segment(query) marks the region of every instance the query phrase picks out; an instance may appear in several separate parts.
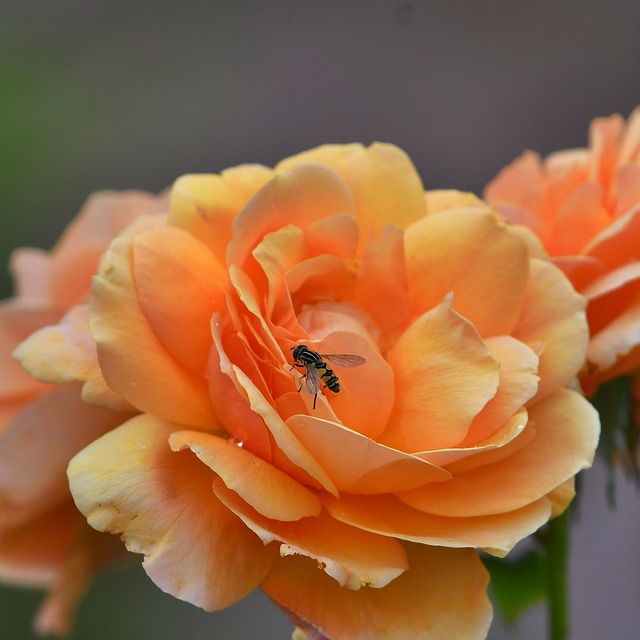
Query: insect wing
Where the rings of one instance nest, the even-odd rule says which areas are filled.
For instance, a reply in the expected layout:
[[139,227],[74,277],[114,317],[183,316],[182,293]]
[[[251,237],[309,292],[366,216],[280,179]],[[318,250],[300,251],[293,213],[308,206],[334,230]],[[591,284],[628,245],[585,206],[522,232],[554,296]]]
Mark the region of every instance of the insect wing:
[[320,378],[318,372],[314,366],[308,365],[306,368],[306,387],[310,394],[316,395],[321,387]]
[[352,367],[356,367],[365,364],[366,362],[365,358],[357,355],[349,354],[321,354],[321,357],[336,365],[349,368]]

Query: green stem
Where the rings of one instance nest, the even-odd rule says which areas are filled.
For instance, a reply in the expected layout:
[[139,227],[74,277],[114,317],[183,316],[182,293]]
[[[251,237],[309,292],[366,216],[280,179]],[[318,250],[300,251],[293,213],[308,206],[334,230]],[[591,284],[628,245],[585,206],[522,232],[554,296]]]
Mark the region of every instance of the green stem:
[[550,640],[567,640],[569,631],[568,610],[568,587],[567,583],[568,567],[569,525],[570,509],[567,509],[562,515],[550,521],[547,542],[547,574],[549,598],[549,634]]

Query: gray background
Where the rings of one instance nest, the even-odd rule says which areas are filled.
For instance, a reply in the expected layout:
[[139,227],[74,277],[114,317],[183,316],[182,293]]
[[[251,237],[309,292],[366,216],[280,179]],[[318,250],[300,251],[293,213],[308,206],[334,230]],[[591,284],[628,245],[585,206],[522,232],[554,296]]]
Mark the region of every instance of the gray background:
[[[160,190],[184,172],[215,171],[247,160],[272,164],[284,156],[321,143],[382,140],[397,143],[413,157],[427,188],[454,187],[478,192],[496,171],[527,147],[543,152],[585,144],[589,119],[619,111],[626,116],[640,101],[640,5],[637,1],[475,2],[320,1],[220,2],[135,2],[116,0],[58,0],[54,2],[5,0],[0,7],[0,263],[16,245],[50,246],[90,192],[103,188]],[[619,509],[613,513],[605,507],[602,469],[587,473],[580,517],[575,527],[571,562],[573,639],[633,640],[640,630],[640,555],[636,552],[640,530],[640,501],[633,487],[622,482]],[[291,625],[259,594],[222,613],[206,614],[159,592],[138,567],[109,573],[96,582],[82,608],[74,639],[288,639]],[[40,595],[2,587],[0,591],[0,639],[29,639],[30,619]],[[546,613],[536,608],[513,629],[496,623],[491,638],[543,639]],[[8,296],[11,282],[5,272],[0,274],[0,290]]]

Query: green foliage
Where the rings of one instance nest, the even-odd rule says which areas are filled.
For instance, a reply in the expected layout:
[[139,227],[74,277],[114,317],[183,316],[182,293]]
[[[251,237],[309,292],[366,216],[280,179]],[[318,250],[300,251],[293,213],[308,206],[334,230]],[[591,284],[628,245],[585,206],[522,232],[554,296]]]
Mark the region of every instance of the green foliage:
[[491,575],[491,589],[494,602],[504,619],[510,623],[514,623],[523,611],[541,602],[545,599],[547,592],[543,557],[537,549],[533,549],[515,558],[498,559],[491,557],[484,557],[483,561]]
[[615,379],[601,386],[591,401],[600,414],[602,430],[598,449],[598,453],[605,462],[608,470],[607,494],[610,505],[615,507],[615,469],[620,468],[640,486],[640,471],[638,465],[638,430],[633,419],[633,392],[634,378],[630,376],[624,376]]

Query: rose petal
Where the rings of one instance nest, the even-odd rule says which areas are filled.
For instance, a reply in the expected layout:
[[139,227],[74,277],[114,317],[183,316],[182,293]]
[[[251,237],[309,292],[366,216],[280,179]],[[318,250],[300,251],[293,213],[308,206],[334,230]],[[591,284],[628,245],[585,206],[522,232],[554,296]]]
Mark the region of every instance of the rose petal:
[[400,338],[388,355],[388,361],[394,371],[396,391],[396,400],[388,427],[379,439],[383,444],[408,452],[422,451],[456,445],[463,440],[473,419],[496,393],[499,379],[499,366],[472,325],[451,309],[451,296],[442,303],[416,320]]
[[275,549],[267,548],[213,495],[211,486],[216,474],[186,453],[173,453],[169,447],[168,439],[175,426],[144,414],[135,418],[91,444],[76,456],[69,465],[70,486],[77,506],[94,528],[120,534],[128,549],[145,555],[143,566],[153,581],[168,593],[208,610],[221,609],[237,601],[249,593],[268,574]]
[[85,203],[80,213],[67,228],[52,253],[51,295],[64,309],[77,304],[87,297],[91,283],[91,278],[97,270],[99,260],[113,238],[139,217],[156,213],[164,208],[165,202],[164,197],[132,190],[123,192],[105,191],[92,194]]
[[559,388],[568,384],[575,376],[583,364],[588,340],[588,328],[584,312],[585,299],[576,293],[564,275],[550,262],[537,259],[531,259],[531,275],[528,285],[524,304],[517,326],[512,333],[513,337],[529,345],[539,355],[539,366],[538,373],[540,380],[537,398],[542,398]]
[[358,269],[358,277],[353,295],[353,301],[368,312],[383,332],[387,333],[402,324],[409,313],[411,306],[404,245],[404,236],[403,231],[390,224],[383,227],[378,240],[370,237],[365,247]]
[[320,515],[321,502],[315,494],[276,468],[230,441],[213,435],[190,431],[180,431],[172,433],[169,442],[172,449],[178,451],[188,448],[203,462],[219,476],[228,488],[238,494],[250,505],[265,517],[281,521],[294,521],[304,517]]
[[4,399],[22,397],[35,393],[45,388],[41,383],[33,379],[12,357],[12,353],[19,344],[35,331],[46,325],[57,322],[60,315],[59,311],[37,302],[21,300],[0,301],[0,398]]
[[[315,485],[337,495],[337,490],[328,476],[311,454],[296,437],[278,413],[241,369],[233,365],[233,370],[239,385],[244,389],[252,410],[261,416],[274,439],[277,446],[274,450],[274,455],[278,451],[282,454],[297,468],[304,474],[300,476],[294,476],[297,480],[304,483],[305,476],[313,480]],[[279,466],[278,462],[274,459],[274,465]],[[295,469],[289,469],[290,474]]]
[[77,451],[119,424],[130,416],[88,406],[80,401],[80,384],[69,384],[54,387],[26,405],[3,430],[0,436],[0,502],[7,502],[25,508],[32,514],[44,510],[68,495],[65,471],[68,461]]
[[14,278],[15,298],[28,298],[51,302],[51,257],[49,252],[34,248],[21,248],[13,251],[10,258],[10,270]]
[[325,470],[339,491],[370,494],[392,492],[423,485],[429,482],[440,482],[451,477],[449,473],[437,466],[408,454],[387,447],[359,433],[334,422],[323,420],[311,416],[299,415],[287,419],[287,425]]
[[636,206],[616,220],[583,248],[583,253],[599,260],[605,265],[608,271],[627,264],[632,258],[636,259],[640,258],[640,251],[637,240],[640,235],[640,206]]
[[228,170],[221,175],[207,174],[185,175],[176,180],[171,190],[171,198],[169,216],[169,224],[182,228],[208,246],[219,261],[224,264],[228,244],[231,238],[231,228],[235,217],[251,196],[261,188],[272,175],[272,170],[258,165],[247,165]]
[[239,498],[237,494],[217,480],[213,487],[218,498],[261,538],[265,545],[275,541],[281,541],[280,556],[305,555],[318,561],[326,573],[347,589],[357,590],[364,586],[383,587],[408,568],[405,553],[402,546],[398,541],[369,533],[340,523],[323,512],[317,517],[304,519],[294,522],[283,523],[265,518]]
[[537,356],[529,346],[509,336],[502,336],[487,339],[486,344],[491,354],[499,363],[500,367],[497,393],[474,419],[467,435],[461,446],[465,447],[476,443],[489,437],[496,431],[521,407],[534,397],[538,389],[539,377],[537,373],[539,360]]
[[368,235],[368,231],[372,229],[377,233],[391,220],[402,229],[420,218],[425,214],[424,190],[419,176],[409,158],[400,148],[389,144],[376,143],[366,148],[359,144],[343,145],[324,145],[283,160],[277,167],[279,171],[310,162],[327,165],[336,171],[346,183],[355,200],[357,218],[363,231],[363,241]]
[[322,502],[333,517],[347,524],[375,533],[422,544],[452,547],[469,547],[480,548],[495,555],[505,555],[522,539],[535,531],[549,520],[552,504],[546,497],[515,511],[493,515],[458,518],[445,517],[421,512],[408,506],[392,495],[362,496],[343,493],[339,499],[324,493]]
[[[311,311],[299,315],[299,322],[310,331],[309,348],[321,354],[353,354],[365,358],[365,364],[351,368],[332,363],[329,357],[325,362],[339,379],[340,392],[336,394],[326,388],[319,392],[317,403],[323,404],[323,396],[330,402],[331,408],[339,420],[350,428],[372,438],[376,438],[385,428],[394,403],[393,373],[388,363],[381,355],[361,325],[356,328],[356,324],[351,317],[342,318],[328,311]],[[333,414],[320,415],[320,409],[313,410],[314,398],[304,387],[300,392],[310,413],[314,413],[319,417],[333,419]],[[336,330],[341,326],[345,331]],[[348,331],[352,327],[356,331]],[[332,328],[331,333],[325,333]]]
[[599,434],[599,422],[597,413],[581,395],[569,390],[561,389],[531,407],[529,429],[535,429],[535,436],[511,455],[500,460],[491,459],[481,466],[462,473],[455,472],[452,480],[439,484],[433,484],[399,494],[401,501],[419,510],[448,517],[470,517],[514,511],[541,498],[583,469],[591,466]]
[[491,621],[491,606],[486,594],[488,575],[476,554],[470,550],[453,550],[407,545],[410,569],[384,588],[378,589],[367,588],[356,591],[345,590],[327,576],[323,576],[307,558],[284,558],[277,561],[261,587],[288,615],[309,632],[309,638],[338,638],[342,640],[369,640],[373,638],[384,638],[388,640],[405,640],[409,638],[428,638],[432,640],[450,640],[454,638],[477,639],[485,638]]
[[257,246],[267,233],[278,230],[287,225],[293,225],[301,228],[333,215],[353,212],[353,200],[343,180],[331,169],[318,165],[301,165],[286,171],[278,172],[247,204],[233,222],[233,237],[228,246],[228,263],[242,266],[250,253]]
[[224,298],[222,289],[227,281],[225,270],[206,247],[186,232],[172,227],[163,227],[138,235],[133,239],[132,252],[133,273],[138,303],[153,332],[161,342],[165,350],[177,361],[199,376],[204,372],[211,344],[210,323],[212,314],[222,308]]
[[579,254],[586,243],[593,237],[609,226],[611,219],[609,214],[602,205],[603,190],[600,184],[590,182],[579,185],[574,192],[562,204],[557,210],[554,223],[551,229],[545,246],[550,255],[570,255]]
[[529,273],[527,248],[524,242],[488,208],[484,211],[476,207],[449,210],[429,215],[408,228],[405,233],[405,243],[409,280],[415,311],[421,313],[437,305],[451,290],[455,296],[455,309],[473,323],[483,337],[511,333],[524,302],[524,290]]
[[44,327],[33,333],[16,348],[13,355],[32,376],[41,381],[63,383],[77,381],[83,381],[100,376],[95,343],[89,331],[88,304],[82,304],[71,308],[59,323]]
[[133,266],[132,239],[120,238],[113,242],[107,255],[107,260],[111,266],[95,278],[90,303],[90,328],[97,345],[100,364],[105,380],[112,389],[141,411],[149,410],[159,417],[190,426],[212,428],[216,423],[208,398],[206,381],[203,376],[191,373],[170,356],[152,330],[139,305],[132,273]]
[[[613,367],[618,359],[628,357],[634,349],[638,348],[640,344],[640,300],[638,300],[605,327],[591,338],[587,354],[587,358],[590,364],[595,366],[598,370],[603,371]],[[634,362],[629,360],[624,365],[627,373],[635,369]],[[607,373],[607,379],[619,375],[624,371],[611,371]]]

